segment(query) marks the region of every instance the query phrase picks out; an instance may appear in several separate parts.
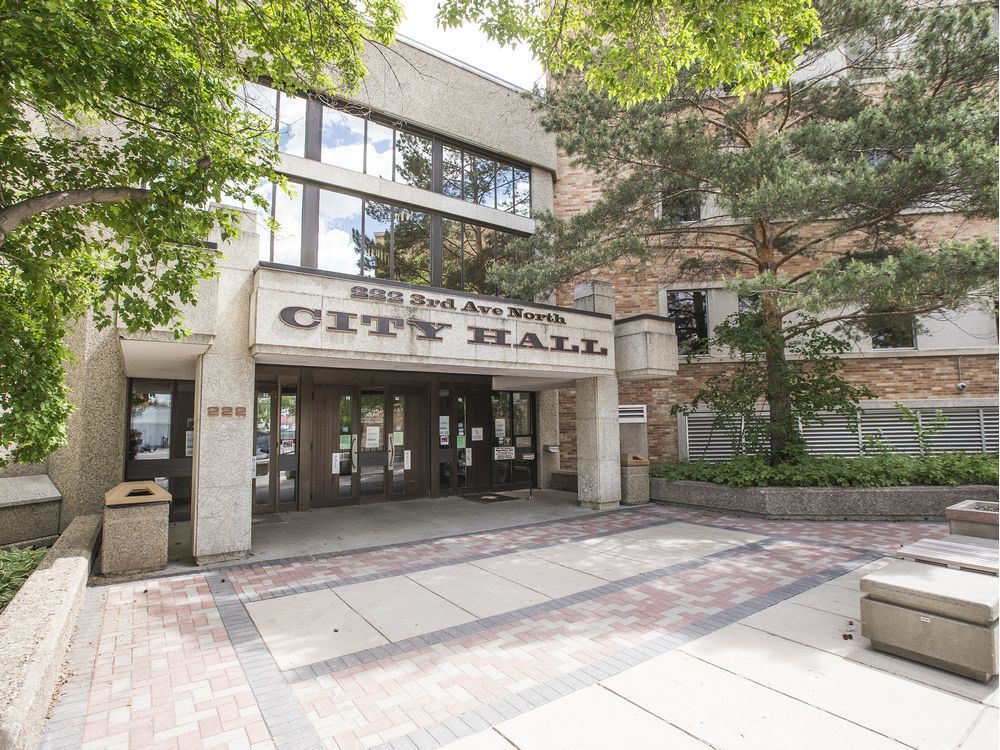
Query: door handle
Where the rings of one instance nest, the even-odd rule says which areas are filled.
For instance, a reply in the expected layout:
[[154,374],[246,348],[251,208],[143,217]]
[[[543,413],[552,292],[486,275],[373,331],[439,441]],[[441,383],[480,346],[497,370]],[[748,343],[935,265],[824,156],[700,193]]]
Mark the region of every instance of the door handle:
[[358,464],[358,437],[356,434],[352,435],[351,446],[352,472],[357,470]]

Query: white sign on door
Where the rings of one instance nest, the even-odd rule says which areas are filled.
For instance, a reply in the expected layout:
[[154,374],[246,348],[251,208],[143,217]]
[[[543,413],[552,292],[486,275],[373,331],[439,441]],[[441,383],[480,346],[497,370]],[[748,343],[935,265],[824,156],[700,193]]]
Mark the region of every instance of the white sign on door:
[[336,475],[340,475],[341,459],[341,455],[338,451],[331,454],[332,461],[331,466],[332,474]]
[[366,426],[366,432],[365,447],[370,449],[373,448],[379,448],[381,441],[381,427],[377,426]]
[[483,441],[483,427],[471,427],[471,441]]
[[465,464],[467,468],[472,465],[472,448],[465,448]]
[[411,470],[411,450],[404,450],[404,470]]

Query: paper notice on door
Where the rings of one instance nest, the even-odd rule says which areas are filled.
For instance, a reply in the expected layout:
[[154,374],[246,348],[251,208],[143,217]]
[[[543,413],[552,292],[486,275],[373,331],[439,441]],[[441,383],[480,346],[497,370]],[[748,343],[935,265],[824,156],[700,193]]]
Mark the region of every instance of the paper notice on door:
[[465,464],[467,468],[472,465],[472,448],[465,448]]
[[402,446],[404,443],[404,433],[401,431],[395,431],[393,434],[393,444],[396,446]]
[[484,432],[482,427],[471,427],[471,439],[473,442],[482,441],[483,439],[483,432]]
[[456,439],[456,448],[460,449],[464,449],[466,446],[466,439],[464,435],[458,435]]
[[500,461],[501,460],[513,460],[515,457],[515,448],[512,446],[500,446],[494,448],[494,460]]
[[404,470],[411,470],[411,450],[404,450]]
[[498,419],[495,419],[495,435],[498,440],[504,439],[506,435],[506,420],[502,418]]
[[331,454],[331,468],[332,474],[336,475],[340,474],[341,459],[341,455],[338,451]]
[[367,426],[365,436],[365,447],[370,449],[375,448],[379,448],[381,443],[381,427],[376,425],[374,426]]
[[339,436],[339,447],[341,451],[346,451],[351,449],[351,434],[343,434]]
[[194,440],[194,430],[187,430],[185,433],[185,456],[189,457],[193,456]]
[[448,447],[450,444],[450,436],[445,434],[439,436],[439,443],[441,447]]
[[439,434],[442,435],[449,434],[450,431],[449,426],[449,422],[450,420],[448,416],[439,416]]

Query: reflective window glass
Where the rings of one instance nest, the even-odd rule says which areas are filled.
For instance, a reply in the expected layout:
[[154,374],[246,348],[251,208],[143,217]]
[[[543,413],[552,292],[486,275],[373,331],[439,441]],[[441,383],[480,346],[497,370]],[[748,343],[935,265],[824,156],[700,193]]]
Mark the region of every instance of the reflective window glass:
[[274,131],[277,109],[277,90],[253,82],[245,82],[236,95],[239,105],[245,110],[263,118],[266,122],[266,131]]
[[272,262],[293,265],[300,265],[301,259],[303,200],[302,202],[303,185],[290,183],[287,189],[293,194],[290,195],[281,189],[276,191],[274,203],[274,218],[278,225],[274,233],[272,253]]
[[708,326],[706,292],[702,290],[668,292],[667,297],[668,315],[675,321],[675,330],[678,341],[678,351],[683,354],[707,353]]
[[488,269],[492,265],[493,257],[494,230],[466,222],[464,226],[464,287],[465,291],[483,294],[493,294],[495,289],[487,280]]
[[444,145],[442,170],[443,180],[443,194],[450,197],[461,199],[463,195],[463,153],[458,149]]
[[323,162],[359,172],[364,172],[364,153],[365,123],[364,119],[336,109],[324,107],[322,115],[322,143],[321,158]]
[[531,212],[530,185],[530,174],[528,171],[514,168],[514,213],[523,216],[530,216]]
[[497,209],[510,213],[514,212],[514,169],[507,165],[498,165],[496,176],[496,205]]
[[363,274],[377,278],[391,278],[390,267],[393,233],[394,210],[392,206],[372,201],[365,201],[365,254],[363,264]]
[[392,181],[393,175],[393,152],[394,132],[392,128],[370,121],[367,124],[367,143],[365,173]]
[[396,130],[395,180],[402,183],[427,190],[432,189],[432,155],[431,140],[421,136]]
[[496,207],[496,177],[498,165],[496,161],[478,155],[475,159],[475,188],[477,196],[477,203],[492,208]]
[[305,157],[305,150],[306,102],[305,98],[292,96],[283,93],[279,95],[278,117],[278,145],[281,152],[301,157]]
[[463,271],[462,222],[450,219],[443,219],[442,224],[442,287],[459,290],[463,289]]
[[430,214],[399,208],[396,212],[394,239],[394,268],[395,276],[398,280],[417,285],[427,285],[431,284],[430,269]]
[[133,382],[131,401],[131,421],[129,439],[129,460],[154,460],[171,458],[170,442],[171,428],[172,383],[168,381],[144,381],[138,380]]
[[361,247],[362,240],[361,235],[362,202],[360,198],[321,189],[319,202],[317,267],[326,270],[350,274],[358,274],[360,269]]

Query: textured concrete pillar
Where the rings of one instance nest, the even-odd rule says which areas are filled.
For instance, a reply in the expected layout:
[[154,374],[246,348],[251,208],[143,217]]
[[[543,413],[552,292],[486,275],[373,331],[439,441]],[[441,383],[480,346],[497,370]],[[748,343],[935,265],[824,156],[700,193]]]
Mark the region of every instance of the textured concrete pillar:
[[618,381],[613,375],[576,380],[576,411],[578,498],[580,505],[596,509],[618,508],[621,498],[620,473],[620,444],[618,414]]
[[615,310],[613,287],[612,282],[598,281],[588,281],[575,285],[574,290],[574,309],[600,313],[614,316]]
[[213,345],[198,361],[195,380],[195,438],[193,463],[192,514],[192,543],[195,560],[200,564],[242,557],[249,551],[251,544],[252,481],[254,472],[252,464],[255,404],[255,364],[248,347],[249,309],[253,273],[258,257],[257,235],[246,231],[237,241],[225,245],[218,285],[218,302]]
[[539,392],[536,399],[538,418],[538,437],[537,484],[540,489],[550,488],[552,472],[559,470],[559,454],[547,451],[545,446],[559,446],[559,413],[558,390],[548,390]]

